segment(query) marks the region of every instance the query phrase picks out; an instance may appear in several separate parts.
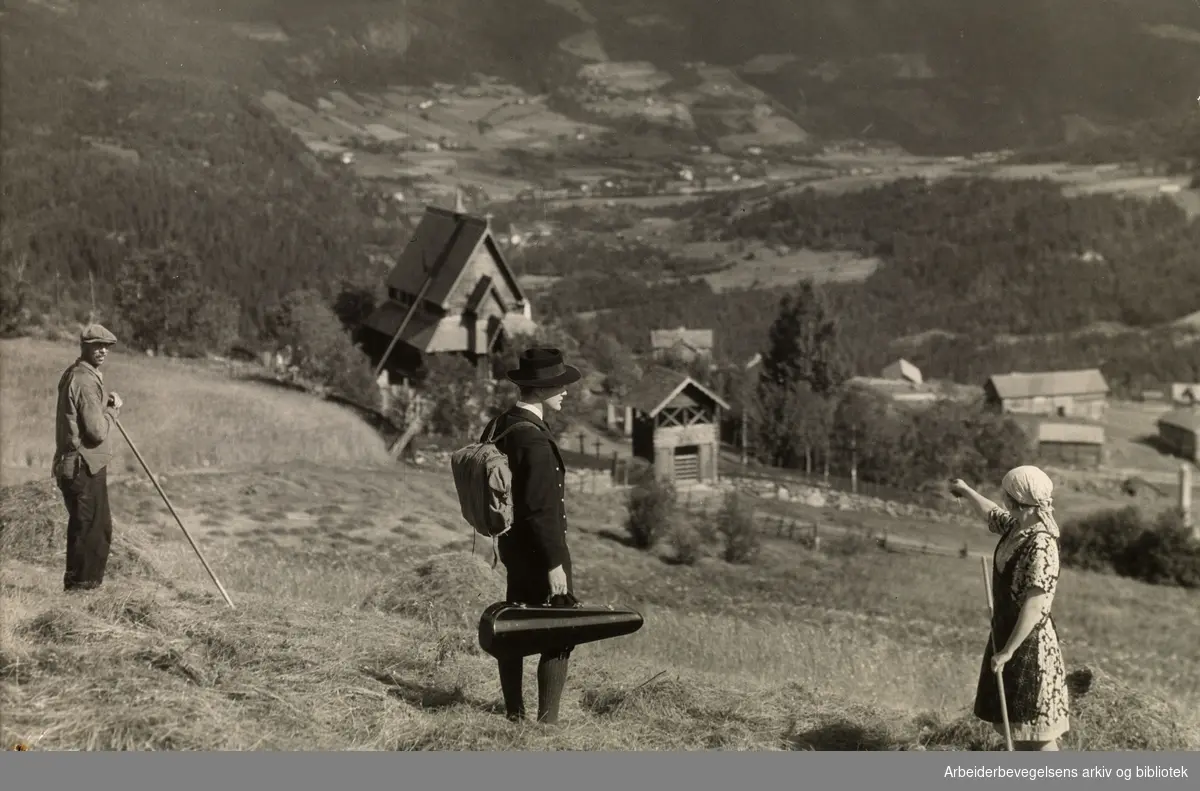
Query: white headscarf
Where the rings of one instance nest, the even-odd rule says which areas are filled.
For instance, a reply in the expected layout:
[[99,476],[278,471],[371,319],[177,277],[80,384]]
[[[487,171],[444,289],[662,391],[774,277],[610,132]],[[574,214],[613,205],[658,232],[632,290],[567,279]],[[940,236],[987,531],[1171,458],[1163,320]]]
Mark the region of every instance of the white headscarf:
[[1048,475],[1036,466],[1027,465],[1014,468],[1007,473],[1002,482],[1002,489],[1018,503],[1025,506],[1034,507],[1039,518],[1056,540],[1060,534],[1059,526],[1053,516],[1053,484]]

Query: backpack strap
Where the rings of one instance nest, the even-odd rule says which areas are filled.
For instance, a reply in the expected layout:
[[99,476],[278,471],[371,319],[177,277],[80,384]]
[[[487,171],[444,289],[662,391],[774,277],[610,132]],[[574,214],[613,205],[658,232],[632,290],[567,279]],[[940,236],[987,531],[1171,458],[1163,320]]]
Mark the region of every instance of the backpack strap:
[[527,420],[519,420],[503,431],[498,436],[494,433],[497,421],[493,422],[491,429],[489,438],[483,441],[494,444],[498,442],[514,430],[525,425],[531,426],[539,431],[544,431],[541,427]]
[[[494,444],[498,442],[514,430],[523,426],[529,426],[539,431],[544,431],[541,427],[527,420],[519,420],[496,436],[495,430],[499,421],[498,418],[491,422],[489,431],[483,442]],[[492,568],[495,568],[499,561],[498,548],[498,537],[492,536],[491,540],[493,545],[493,555]],[[473,535],[472,544],[472,553],[474,553],[475,539]]]

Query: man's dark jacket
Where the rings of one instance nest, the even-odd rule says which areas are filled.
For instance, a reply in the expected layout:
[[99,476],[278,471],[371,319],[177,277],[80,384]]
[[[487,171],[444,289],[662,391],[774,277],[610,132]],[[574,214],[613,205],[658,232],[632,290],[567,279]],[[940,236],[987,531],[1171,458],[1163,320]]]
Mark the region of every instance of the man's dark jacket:
[[530,570],[547,571],[570,561],[566,538],[565,467],[559,448],[545,422],[532,412],[515,405],[495,418],[485,429],[480,440],[489,437],[494,423],[496,436],[517,423],[524,422],[532,425],[514,429],[496,443],[497,448],[507,456],[512,476],[514,520],[512,529],[499,539],[499,549],[506,566],[515,562]]

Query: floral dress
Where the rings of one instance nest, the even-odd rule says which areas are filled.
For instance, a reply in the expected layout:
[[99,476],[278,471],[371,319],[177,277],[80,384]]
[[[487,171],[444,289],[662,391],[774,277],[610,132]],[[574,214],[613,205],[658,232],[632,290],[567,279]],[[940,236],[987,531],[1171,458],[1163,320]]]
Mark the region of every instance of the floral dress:
[[1003,724],[996,675],[991,668],[993,653],[1003,649],[1018,620],[1024,594],[1035,586],[1048,593],[1040,620],[1003,669],[1002,674],[1011,735],[1014,741],[1042,742],[1055,740],[1069,730],[1069,700],[1064,662],[1050,609],[1059,576],[1058,536],[1041,523],[1022,527],[1015,516],[997,507],[987,515],[988,531],[1002,536],[994,552],[992,593],[994,605],[995,652],[989,639],[981,665],[974,709],[975,716],[994,725],[997,732],[1003,734]]

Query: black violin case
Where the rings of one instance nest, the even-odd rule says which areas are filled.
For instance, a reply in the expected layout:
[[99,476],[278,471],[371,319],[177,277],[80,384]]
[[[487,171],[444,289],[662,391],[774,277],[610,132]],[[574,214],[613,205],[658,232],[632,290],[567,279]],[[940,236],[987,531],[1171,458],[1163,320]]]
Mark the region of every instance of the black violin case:
[[480,648],[493,657],[522,657],[544,653],[555,653],[566,648],[635,633],[643,624],[643,615],[632,609],[607,605],[585,605],[570,597],[556,597],[546,604],[534,605],[498,601],[484,610],[479,621],[478,635]]

